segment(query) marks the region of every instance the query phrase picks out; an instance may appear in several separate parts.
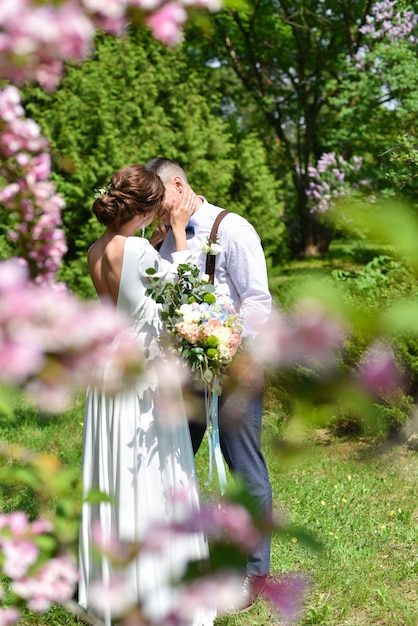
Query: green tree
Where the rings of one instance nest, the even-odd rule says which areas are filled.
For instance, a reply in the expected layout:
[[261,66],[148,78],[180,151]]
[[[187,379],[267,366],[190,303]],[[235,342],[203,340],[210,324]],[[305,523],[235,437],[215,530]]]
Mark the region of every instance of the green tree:
[[[194,188],[216,204],[233,209],[250,218],[255,218],[255,225],[266,245],[270,263],[283,257],[286,249],[283,225],[279,218],[282,211],[277,182],[267,167],[267,153],[256,136],[234,137],[233,128],[221,113],[221,96],[207,81],[207,70],[190,70],[189,58],[182,48],[169,49],[155,41],[144,27],[136,27],[122,40],[99,35],[95,55],[80,66],[68,66],[66,76],[56,93],[48,95],[35,88],[26,90],[25,106],[28,112],[39,123],[51,142],[54,158],[54,178],[67,203],[63,217],[70,250],[64,277],[74,287],[90,295],[84,264],[80,267],[78,259],[102,230],[90,211],[95,189],[105,185],[114,171],[130,162],[145,162],[153,156],[164,155],[176,160],[184,167]],[[275,226],[274,240],[272,230],[273,222]]]
[[[408,2],[373,2],[369,0],[335,0],[327,2],[320,0],[293,1],[249,0],[244,11],[226,10],[212,17],[211,37],[203,41],[197,37],[196,29],[190,24],[188,39],[190,50],[199,49],[199,62],[204,60],[230,77],[232,71],[242,88],[238,90],[236,81],[231,81],[232,88],[226,87],[231,111],[240,115],[243,123],[256,130],[263,139],[272,158],[272,168],[278,177],[291,180],[291,194],[287,201],[287,218],[290,227],[294,226],[293,241],[295,251],[315,251],[321,246],[322,226],[316,223],[307,203],[308,168],[315,164],[323,153],[334,151],[348,159],[356,151],[370,163],[372,174],[376,175],[380,149],[384,150],[416,111],[418,101],[416,72],[417,50],[411,35],[401,28],[396,36],[397,12],[410,8]],[[380,18],[378,10],[394,25],[393,32],[375,38],[366,29],[372,19],[378,26]],[[415,14],[411,11],[412,17],[406,17],[416,29]]]

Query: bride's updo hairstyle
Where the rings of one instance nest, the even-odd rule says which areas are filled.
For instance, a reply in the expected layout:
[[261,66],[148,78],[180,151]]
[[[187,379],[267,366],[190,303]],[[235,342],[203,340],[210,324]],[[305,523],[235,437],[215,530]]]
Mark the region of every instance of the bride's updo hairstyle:
[[108,187],[99,191],[99,195],[93,203],[92,210],[99,222],[107,227],[116,228],[120,227],[136,215],[141,214],[146,215],[150,213],[157,214],[162,206],[165,190],[163,183],[158,175],[139,164],[132,164],[117,171],[112,177]]

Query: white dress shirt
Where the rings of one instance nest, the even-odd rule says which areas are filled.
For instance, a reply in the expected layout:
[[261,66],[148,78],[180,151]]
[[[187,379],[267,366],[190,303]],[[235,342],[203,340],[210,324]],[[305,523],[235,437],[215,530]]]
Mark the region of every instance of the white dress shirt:
[[[215,290],[218,295],[226,295],[230,297],[236,310],[242,318],[243,337],[253,337],[259,327],[267,321],[271,311],[271,295],[269,291],[266,264],[260,238],[251,224],[242,216],[231,212],[223,218],[218,229],[217,243],[221,246],[221,252],[215,257]],[[202,248],[207,243],[215,218],[223,209],[209,203],[203,198],[203,203],[191,217],[188,228],[195,231],[188,234],[188,246],[194,262],[204,274],[206,264],[206,253]],[[163,258],[170,259],[175,247],[173,232],[169,230],[159,252]]]

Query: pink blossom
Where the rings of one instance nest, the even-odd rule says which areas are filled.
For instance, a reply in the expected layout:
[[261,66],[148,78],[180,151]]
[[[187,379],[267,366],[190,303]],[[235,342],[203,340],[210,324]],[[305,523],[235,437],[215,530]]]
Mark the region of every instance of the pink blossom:
[[296,619],[302,608],[302,600],[307,588],[307,582],[304,577],[297,575],[287,575],[278,580],[268,579],[263,585],[261,591],[263,598],[269,601],[276,610],[281,613],[284,619],[292,621]]
[[363,388],[377,395],[387,395],[393,393],[402,388],[403,385],[402,374],[395,360],[392,350],[387,346],[381,343],[377,343],[369,348],[365,355],[356,377]]
[[40,518],[34,520],[31,524],[31,531],[33,534],[50,533],[53,531],[53,527],[52,523],[48,520]]
[[9,311],[11,307],[11,303],[6,296],[17,297],[17,294],[21,293],[26,284],[28,275],[28,265],[25,259],[18,257],[12,257],[5,261],[3,260],[0,261],[0,296],[2,303],[0,310],[0,319],[9,315]]
[[182,4],[185,6],[193,6],[205,8],[212,12],[218,11],[222,8],[222,4],[220,0],[182,0]]
[[294,351],[295,360],[300,363],[306,363],[313,366],[317,362],[328,365],[335,357],[338,349],[342,347],[346,334],[346,328],[344,320],[338,315],[324,306],[320,301],[312,298],[305,298],[298,301],[291,318],[291,325],[293,329]]
[[24,115],[24,110],[21,104],[20,94],[17,88],[12,85],[10,85],[0,90],[0,117],[4,122],[9,122]]
[[11,607],[1,608],[0,606],[0,626],[11,626],[19,621],[20,617],[20,611],[15,607]]
[[207,337],[211,336],[212,334],[216,334],[216,330],[222,328],[222,322],[218,319],[212,318],[208,320],[209,321],[205,324],[204,331],[204,335]]
[[243,547],[246,552],[251,552],[259,542],[261,537],[260,533],[256,527],[247,509],[241,505],[226,501],[222,501],[219,505],[204,509],[202,515],[202,522],[205,522],[206,532],[212,536],[221,536],[225,537],[231,542]]
[[0,189],[0,202],[5,203],[6,203],[11,199],[18,193],[20,192],[20,185],[15,182],[5,186],[1,191]]
[[270,317],[267,323],[260,328],[256,338],[248,342],[248,348],[258,361],[266,365],[274,366],[278,367],[286,365],[292,360],[291,355],[293,355],[293,334],[288,320],[284,314],[277,307],[273,307]]
[[121,616],[134,606],[137,602],[136,593],[132,590],[132,586],[128,582],[127,578],[121,573],[113,575],[111,579],[107,582],[103,580],[91,583],[91,592],[90,594],[92,607],[99,615],[103,615],[107,611],[111,612],[113,618]]
[[187,18],[187,13],[180,5],[174,2],[169,2],[158,9],[147,17],[146,21],[154,37],[159,40],[168,45],[176,45],[181,41],[182,37],[181,27]]
[[10,528],[13,535],[20,536],[24,534],[28,530],[29,522],[27,515],[21,511],[11,512],[7,517],[7,524]]
[[49,153],[44,152],[40,154],[33,157],[32,163],[29,162],[28,165],[31,165],[30,170],[31,175],[37,180],[42,181],[47,179],[51,172],[51,159]]
[[189,516],[182,520],[171,524],[154,525],[148,531],[143,548],[147,550],[163,549],[164,543],[173,536],[184,533],[202,532],[212,539],[229,541],[246,551],[251,551],[260,541],[260,532],[254,524],[248,511],[243,506],[226,501],[219,504],[207,505],[202,505],[200,510],[192,512]]
[[112,19],[124,17],[126,13],[129,4],[132,4],[127,0],[83,0],[83,4],[86,8],[90,14],[101,14],[106,16],[107,18]]
[[65,554],[48,560],[30,576],[21,578],[12,582],[11,587],[13,592],[26,601],[29,609],[38,612],[43,612],[47,611],[52,603],[63,603],[71,599],[79,577],[78,572],[74,558],[70,554]]
[[178,331],[180,335],[181,335],[188,341],[193,344],[196,344],[203,339],[203,328],[196,323],[179,322],[175,327]]
[[159,5],[160,4],[159,0],[130,0],[129,4],[130,4],[131,7],[135,7],[140,9],[144,11],[152,11],[156,9]]
[[[10,238],[17,242],[24,256],[31,262],[32,271],[36,266],[36,274],[43,277],[43,281],[53,281],[66,249],[65,239],[61,227],[61,210],[64,205],[63,199],[55,191],[55,186],[46,180],[50,171],[50,157],[46,151],[47,141],[41,135],[39,126],[32,120],[8,115],[9,120],[0,132],[0,149],[7,160],[7,175],[10,183],[0,192],[5,207],[15,212],[20,218],[20,222],[13,233],[9,233]],[[9,110],[17,105],[19,94],[6,88],[0,91],[0,99],[3,109]]]
[[54,91],[58,86],[62,78],[63,66],[63,62],[56,60],[49,60],[38,65],[34,71],[34,79],[47,91]]
[[335,361],[338,351],[342,346],[347,333],[346,323],[340,315],[328,309],[318,300],[311,298],[303,298],[298,301],[293,309],[285,314],[274,308],[270,320],[260,330],[256,338],[249,346],[258,361],[267,365],[272,365],[278,367],[288,367],[296,364],[307,365],[311,367],[332,365]]
[[29,152],[37,152],[47,148],[47,140],[41,134],[40,127],[36,122],[29,118],[15,118],[10,121],[1,135],[1,147],[6,156],[10,156],[21,150],[25,150]]
[[19,341],[10,340],[6,341],[0,337],[0,380],[13,384],[22,382],[30,375],[34,372],[40,370],[44,362],[44,355],[40,349],[36,346],[27,345]]
[[122,542],[116,534],[105,532],[100,523],[98,521],[93,523],[91,528],[92,540],[94,546],[100,554],[104,555],[119,566],[123,565],[129,562],[138,551],[138,546],[133,545],[131,542]]
[[143,347],[141,341],[136,343],[131,333],[125,333],[129,323],[116,313],[114,306],[95,303],[83,303],[66,291],[47,285],[35,285],[28,281],[27,273],[21,263],[10,260],[0,263],[0,379],[12,384],[22,385],[32,394],[39,394],[38,400],[46,401],[49,395],[54,408],[59,397],[66,398],[77,385],[85,386],[95,366],[91,383],[102,381],[105,367],[111,388],[116,388],[130,380],[130,375],[138,376],[143,370]]
[[0,539],[0,544],[4,558],[3,571],[5,575],[13,579],[18,579],[24,576],[29,568],[35,563],[39,553],[39,549],[32,541],[24,541]]
[[173,612],[173,623],[192,623],[195,612],[202,609],[211,610],[216,610],[219,615],[230,611],[231,605],[238,609],[242,608],[246,600],[242,595],[241,591],[242,583],[242,577],[239,573],[225,572],[209,576],[201,577],[191,581],[186,585],[181,585],[178,589],[179,593],[177,602]]
[[236,353],[238,349],[241,344],[241,336],[240,332],[234,331],[233,331],[230,337],[227,342],[227,346],[229,351],[230,356],[233,357]]
[[[38,6],[30,4],[15,2],[15,6],[4,12],[2,22],[2,75],[18,84],[25,80],[44,79],[43,86],[47,88],[51,87],[51,79],[46,74],[42,75],[42,71],[48,67],[56,74],[59,67],[59,78],[62,74],[62,61],[81,59],[90,53],[94,32],[93,25],[84,12],[76,3],[67,3],[61,6]],[[15,66],[15,55],[19,56],[20,64]]]

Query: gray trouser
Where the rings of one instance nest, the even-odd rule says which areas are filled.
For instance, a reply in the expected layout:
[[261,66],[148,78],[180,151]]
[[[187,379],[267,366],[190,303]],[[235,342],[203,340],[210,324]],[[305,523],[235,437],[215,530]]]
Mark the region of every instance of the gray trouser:
[[[270,517],[272,510],[272,491],[265,460],[261,448],[261,436],[263,397],[263,392],[251,393],[246,388],[238,386],[229,396],[222,394],[220,399],[219,422],[220,444],[226,462],[230,470],[242,479],[248,491],[255,499],[258,504],[260,513]],[[248,555],[246,573],[259,576],[268,575],[270,566],[271,535],[265,534],[253,553]],[[194,453],[199,449],[205,432],[205,423],[190,421],[190,429]]]

